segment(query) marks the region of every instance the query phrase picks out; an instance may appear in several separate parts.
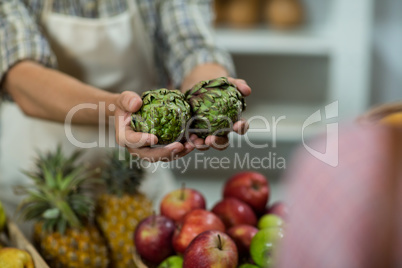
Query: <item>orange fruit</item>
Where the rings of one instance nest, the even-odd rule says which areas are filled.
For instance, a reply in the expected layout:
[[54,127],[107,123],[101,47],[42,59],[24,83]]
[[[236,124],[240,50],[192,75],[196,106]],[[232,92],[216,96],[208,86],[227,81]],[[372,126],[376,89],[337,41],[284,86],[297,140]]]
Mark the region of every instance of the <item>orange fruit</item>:
[[402,126],[402,112],[395,112],[397,113],[393,113],[387,116],[386,116],[379,121],[387,125],[396,126]]

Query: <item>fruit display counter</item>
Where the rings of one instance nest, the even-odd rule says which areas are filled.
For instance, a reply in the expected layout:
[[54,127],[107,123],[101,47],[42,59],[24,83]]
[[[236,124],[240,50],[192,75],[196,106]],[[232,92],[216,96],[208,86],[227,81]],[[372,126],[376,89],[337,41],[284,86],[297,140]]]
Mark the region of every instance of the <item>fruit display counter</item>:
[[[142,167],[132,168],[132,159],[127,151],[121,156],[118,151],[111,151],[99,173],[91,173],[85,165],[80,165],[78,160],[83,152],[78,151],[66,157],[59,146],[55,151],[40,154],[35,161],[36,167],[25,172],[35,183],[25,190],[28,197],[23,200],[18,212],[23,220],[34,220],[34,240],[42,259],[31,244],[27,242],[14,224],[8,223],[7,232],[13,245],[27,251],[17,252],[25,255],[28,261],[32,258],[37,268],[96,267],[174,267],[192,268],[217,265],[223,268],[235,268],[244,264],[260,267],[272,267],[274,253],[283,236],[288,212],[285,203],[270,203],[271,188],[266,177],[255,171],[244,171],[236,174],[222,183],[221,198],[211,209],[206,208],[207,200],[206,195],[197,189],[187,188],[185,185],[162,196],[161,203],[153,205],[159,207],[159,213],[152,212],[152,204],[139,190],[143,175]],[[100,185],[104,186],[102,190],[98,190]]]
[[[158,213],[152,211],[152,204],[138,189],[142,176],[142,170],[129,168],[131,159],[127,151],[125,160],[120,160],[116,151],[111,153],[99,179],[92,178],[83,166],[78,165],[76,161],[82,153],[77,152],[66,158],[60,147],[54,152],[40,154],[36,161],[36,169],[26,172],[36,183],[26,191],[28,196],[21,205],[19,212],[24,220],[35,220],[34,237],[36,249],[28,242],[12,222],[7,223],[8,244],[24,251],[9,252],[5,249],[0,250],[0,265],[3,258],[1,254],[19,254],[26,263],[35,262],[35,266],[21,266],[30,268],[98,267],[175,267],[191,268],[217,265],[224,268],[248,267],[272,267],[274,253],[284,234],[287,216],[287,207],[283,202],[269,203],[271,189],[266,176],[254,171],[246,171],[236,174],[222,183],[221,198],[210,210],[206,208],[207,199],[205,194],[196,189],[191,189],[184,186],[170,192],[162,198],[160,204],[153,204],[160,208]],[[107,186],[105,190],[94,194],[92,186],[94,182]]]

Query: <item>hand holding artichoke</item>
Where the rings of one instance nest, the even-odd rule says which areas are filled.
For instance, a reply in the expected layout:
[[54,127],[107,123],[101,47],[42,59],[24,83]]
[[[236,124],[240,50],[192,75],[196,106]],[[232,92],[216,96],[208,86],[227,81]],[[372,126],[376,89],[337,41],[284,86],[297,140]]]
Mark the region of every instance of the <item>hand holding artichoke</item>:
[[170,90],[164,88],[160,89],[143,92],[142,96],[143,104],[139,111],[131,115],[131,125],[134,131],[153,134],[158,137],[158,144],[168,144],[176,141],[180,141],[183,137],[185,132],[187,122],[190,118],[190,106],[185,100],[184,95],[178,90]]
[[222,77],[216,79],[204,81],[197,84],[191,89],[186,92],[185,96],[190,105],[193,116],[192,128],[200,138],[205,138],[210,135],[223,136],[227,135],[232,128],[234,123],[240,119],[241,113],[246,109],[246,103],[241,93],[237,90],[236,86],[230,83],[226,77]]
[[191,128],[199,137],[205,138],[210,135],[223,136],[227,135],[233,127],[233,124],[239,120],[242,112],[246,109],[245,101],[241,93],[237,90],[236,86],[230,83],[227,78],[223,77],[217,79],[202,81],[197,84],[184,95],[178,90],[159,89],[144,92],[142,95],[143,104],[139,111],[131,115],[131,125],[134,131],[153,134],[158,137],[158,144],[168,144],[173,142],[182,140],[188,123],[192,114]]

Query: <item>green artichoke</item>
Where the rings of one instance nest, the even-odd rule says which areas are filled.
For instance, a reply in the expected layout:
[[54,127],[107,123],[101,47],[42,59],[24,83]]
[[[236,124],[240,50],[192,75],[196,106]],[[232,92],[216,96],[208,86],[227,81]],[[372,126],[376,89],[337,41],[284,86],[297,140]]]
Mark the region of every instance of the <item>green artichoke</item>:
[[182,139],[184,135],[187,122],[190,118],[191,114],[189,105],[185,100],[184,95],[178,90],[170,90],[164,88],[160,89],[143,92],[142,96],[143,104],[140,110],[132,114],[131,119],[131,125],[134,131],[155,134],[158,138],[158,144],[168,144]]
[[191,89],[186,92],[185,96],[191,107],[191,110],[194,117],[191,127],[200,138],[205,138],[209,135],[223,136],[228,134],[234,123],[240,119],[241,113],[245,110],[246,106],[244,98],[234,85],[229,83],[226,77],[222,77],[216,79],[204,81],[197,84]]

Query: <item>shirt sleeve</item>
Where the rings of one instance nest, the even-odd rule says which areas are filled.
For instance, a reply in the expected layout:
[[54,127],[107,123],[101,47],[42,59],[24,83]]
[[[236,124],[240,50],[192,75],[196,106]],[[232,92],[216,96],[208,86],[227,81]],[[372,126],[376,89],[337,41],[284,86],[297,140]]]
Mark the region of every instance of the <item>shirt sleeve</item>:
[[166,67],[172,80],[174,86],[177,87],[181,84],[184,77],[196,66],[205,63],[216,63],[221,65],[229,71],[230,75],[234,76],[234,66],[231,58],[228,52],[218,46],[214,34],[212,24],[213,11],[210,0],[171,0],[169,1],[160,1],[160,8],[161,26],[165,41],[166,40],[168,49],[165,58]]
[[29,59],[40,63],[46,66],[52,67],[56,65],[56,59],[47,41],[40,31],[38,25],[25,6],[20,1],[14,0],[4,0],[0,2],[0,86],[7,72],[13,65],[22,60]]

